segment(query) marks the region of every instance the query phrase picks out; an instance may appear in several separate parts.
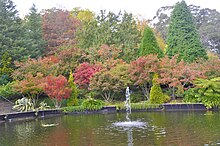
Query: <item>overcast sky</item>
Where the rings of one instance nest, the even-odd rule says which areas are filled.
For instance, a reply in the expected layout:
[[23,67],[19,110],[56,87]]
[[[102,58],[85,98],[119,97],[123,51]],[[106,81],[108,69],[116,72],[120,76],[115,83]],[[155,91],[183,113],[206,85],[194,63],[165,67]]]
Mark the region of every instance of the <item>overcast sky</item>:
[[[21,16],[23,16],[29,12],[29,8],[31,7],[33,3],[36,5],[39,10],[44,9],[48,9],[54,7],[66,9],[70,10],[75,7],[88,8],[88,9],[97,13],[102,9],[110,10],[114,12],[118,12],[120,10],[125,10],[134,14],[135,15],[142,15],[144,18],[149,19],[153,18],[154,15],[155,17],[156,12],[160,7],[165,6],[170,6],[181,0],[13,0],[16,6],[17,4],[17,8],[19,11]],[[220,0],[185,0],[187,4],[188,5],[193,4],[197,6],[201,6],[203,8],[207,8],[216,9],[220,12]]]

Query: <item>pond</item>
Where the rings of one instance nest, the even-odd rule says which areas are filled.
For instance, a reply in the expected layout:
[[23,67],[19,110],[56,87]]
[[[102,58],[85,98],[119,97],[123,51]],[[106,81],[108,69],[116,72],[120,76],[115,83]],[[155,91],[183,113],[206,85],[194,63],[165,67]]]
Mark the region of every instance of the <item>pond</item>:
[[115,123],[126,121],[126,113],[108,114],[75,115],[66,115],[49,118],[32,120],[2,123],[0,125],[0,145],[3,146],[73,146],[135,146],[158,145],[181,145],[185,146],[212,145],[216,145],[220,144],[220,112],[145,112],[139,112],[130,114],[130,120],[141,123],[143,124],[139,126],[119,126]]

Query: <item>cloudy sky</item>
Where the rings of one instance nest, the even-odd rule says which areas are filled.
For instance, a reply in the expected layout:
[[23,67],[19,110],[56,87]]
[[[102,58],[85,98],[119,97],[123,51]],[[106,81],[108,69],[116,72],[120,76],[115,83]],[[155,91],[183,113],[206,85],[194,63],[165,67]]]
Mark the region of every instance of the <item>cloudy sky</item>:
[[[36,5],[39,10],[44,9],[48,9],[54,7],[66,9],[70,10],[75,7],[87,8],[97,13],[102,9],[110,10],[114,12],[118,12],[120,10],[126,10],[127,12],[131,12],[136,15],[140,15],[144,17],[144,18],[151,19],[156,13],[156,12],[160,7],[165,6],[170,6],[181,0],[13,0],[16,6],[17,4],[17,8],[19,11],[21,16],[23,16],[29,12],[29,8],[31,7],[33,3]],[[206,8],[216,9],[220,12],[220,0],[185,0],[188,5],[192,4]]]

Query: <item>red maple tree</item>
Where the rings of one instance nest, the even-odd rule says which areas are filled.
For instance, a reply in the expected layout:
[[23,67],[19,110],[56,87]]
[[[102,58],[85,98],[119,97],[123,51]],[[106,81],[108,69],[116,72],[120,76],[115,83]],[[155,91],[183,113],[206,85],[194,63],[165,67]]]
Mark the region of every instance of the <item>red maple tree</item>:
[[72,91],[68,86],[68,82],[66,78],[64,76],[60,75],[58,77],[54,76],[47,76],[46,78],[46,82],[44,88],[45,93],[53,100],[56,108],[59,108],[61,105],[61,101],[64,99],[66,99],[70,97]]
[[159,61],[156,55],[150,54],[150,55],[138,58],[137,60],[131,62],[130,65],[129,71],[132,82],[133,80],[135,84],[136,85],[140,86],[142,90],[144,95],[149,99],[149,93],[151,85],[152,75],[152,73],[157,72],[158,68],[158,63]]
[[97,65],[93,65],[86,62],[81,64],[76,68],[74,75],[73,73],[75,80],[75,81],[80,87],[81,88],[88,89],[90,82],[91,78],[93,77],[95,73],[100,71],[101,70],[101,66]]

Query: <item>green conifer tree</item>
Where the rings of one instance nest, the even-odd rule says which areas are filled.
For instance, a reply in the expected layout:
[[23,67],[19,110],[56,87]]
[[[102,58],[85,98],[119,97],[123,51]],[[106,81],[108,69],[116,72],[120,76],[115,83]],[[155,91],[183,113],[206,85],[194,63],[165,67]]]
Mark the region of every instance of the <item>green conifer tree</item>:
[[207,55],[205,50],[200,42],[198,32],[197,32],[195,24],[194,24],[192,15],[185,2],[186,1],[181,1],[183,2],[178,2],[175,6],[173,11],[171,17],[168,30],[168,34],[167,43],[168,47],[166,51],[166,53],[169,57],[173,56],[177,54],[179,55],[179,60],[183,59],[184,61],[188,62],[192,62],[199,58],[207,58]]
[[152,79],[153,85],[151,88],[150,93],[150,102],[154,104],[161,104],[165,102],[167,100],[165,95],[163,93],[159,83],[157,83],[158,75],[156,74],[153,75],[153,81]]
[[157,42],[156,38],[153,31],[150,27],[146,27],[144,30],[144,34],[142,39],[140,48],[139,52],[139,56],[146,56],[150,54],[158,54],[159,59],[160,58],[164,56],[163,51],[159,46]]
[[0,85],[5,85],[12,80],[11,75],[12,72],[14,71],[12,63],[12,59],[9,54],[10,53],[6,52],[2,55],[0,62]]
[[70,71],[69,80],[68,78],[68,83],[70,87],[72,90],[71,96],[68,98],[67,102],[67,106],[71,106],[78,105],[78,97],[77,99],[79,92],[79,91],[77,87],[75,82],[74,81],[73,73],[71,72]]
[[5,53],[3,52],[8,52],[11,56],[12,54],[12,60],[19,60],[23,58],[24,58],[25,47],[24,46],[24,38],[23,40],[24,31],[22,26],[22,22],[18,15],[18,11],[14,8],[16,8],[14,4],[11,0],[0,0],[0,56],[1,56]]
[[43,39],[42,22],[42,16],[36,11],[38,11],[35,5],[33,4],[34,5],[30,8],[30,12],[25,18],[24,24],[26,31],[24,38],[25,37],[26,44],[25,42],[26,49],[27,47],[26,52],[27,56],[31,57],[32,58],[37,58],[41,56],[42,56],[43,52],[45,48],[46,43]]

